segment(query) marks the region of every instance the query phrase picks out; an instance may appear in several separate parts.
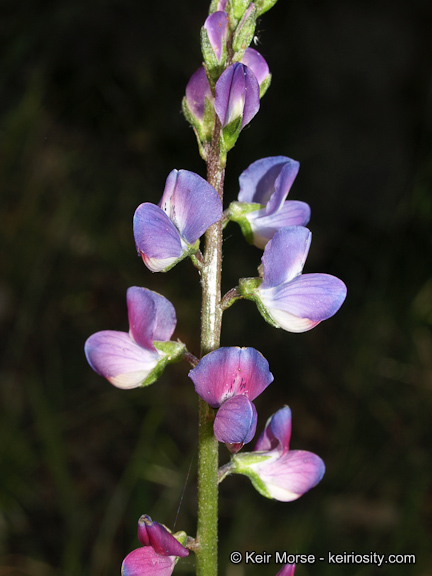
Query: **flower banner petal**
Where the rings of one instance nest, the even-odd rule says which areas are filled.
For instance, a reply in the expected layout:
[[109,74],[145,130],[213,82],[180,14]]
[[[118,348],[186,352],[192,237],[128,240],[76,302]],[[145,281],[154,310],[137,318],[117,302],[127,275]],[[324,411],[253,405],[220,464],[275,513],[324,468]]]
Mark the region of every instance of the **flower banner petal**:
[[267,244],[262,258],[263,270],[263,278],[262,289],[278,286],[291,280],[301,273],[306,260],[310,245],[312,236],[310,230],[301,226],[285,227],[275,234],[271,241]]
[[162,209],[155,205],[150,203],[143,203],[136,209],[133,220],[133,229],[136,246],[148,268],[153,272],[165,270],[181,257],[187,248],[186,244],[182,240],[176,228],[167,215]]
[[274,157],[268,157],[260,159],[252,163],[239,177],[240,191],[238,197],[238,201],[252,203],[267,204],[275,190],[275,182],[283,167],[290,159],[284,156],[276,156]]
[[185,170],[173,170],[168,177],[165,189],[159,205],[167,214],[177,228],[181,236],[188,244],[193,245],[205,232],[208,228],[222,217],[222,203],[216,190],[205,180],[195,173]]
[[267,360],[254,348],[222,347],[204,356],[195,368],[188,373],[194,383],[196,392],[211,406],[217,408],[229,398],[238,394],[244,394],[251,400],[257,397],[273,380],[273,376],[270,372]]

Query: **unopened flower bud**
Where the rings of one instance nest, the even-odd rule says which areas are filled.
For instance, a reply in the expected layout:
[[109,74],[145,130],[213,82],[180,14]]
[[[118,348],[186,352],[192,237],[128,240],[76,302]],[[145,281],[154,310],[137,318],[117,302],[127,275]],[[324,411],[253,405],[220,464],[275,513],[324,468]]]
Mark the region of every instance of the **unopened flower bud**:
[[270,85],[271,80],[271,76],[267,62],[259,52],[252,48],[248,47],[242,57],[240,61],[242,63],[249,67],[253,72],[257,79],[260,87],[260,99],[264,95]]
[[219,77],[227,58],[227,48],[226,44],[228,35],[228,15],[222,11],[218,11],[211,14],[206,20],[204,25],[201,30],[201,46],[204,59],[210,77],[215,80]]
[[252,119],[258,111],[260,106],[259,95],[259,84],[252,70],[243,64],[237,62],[226,69],[217,82],[215,88],[215,110],[222,124],[224,145],[227,151],[233,147],[238,137],[240,132]]

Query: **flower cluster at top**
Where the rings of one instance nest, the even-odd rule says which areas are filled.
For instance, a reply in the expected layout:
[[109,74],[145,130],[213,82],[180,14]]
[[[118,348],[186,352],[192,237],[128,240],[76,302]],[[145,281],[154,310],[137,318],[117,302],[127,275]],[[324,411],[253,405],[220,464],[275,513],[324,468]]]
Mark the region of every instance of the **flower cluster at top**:
[[[311,244],[311,231],[306,227],[310,218],[310,208],[305,202],[286,199],[299,170],[299,162],[285,156],[272,156],[255,161],[240,175],[238,196],[224,212],[221,193],[202,177],[187,170],[171,170],[158,205],[147,202],[138,205],[133,218],[133,231],[137,252],[150,272],[166,272],[188,257],[201,273],[205,263],[200,248],[200,238],[216,223],[227,225],[231,220],[239,225],[246,241],[263,251],[258,277],[239,279],[238,286],[228,292],[218,304],[222,312],[240,298],[252,300],[265,320],[273,326],[294,333],[310,330],[336,313],[346,297],[346,286],[337,277],[321,273],[302,273]],[[311,452],[289,449],[291,430],[291,411],[286,405],[270,417],[252,452],[239,452],[255,436],[258,417],[254,401],[274,381],[267,360],[255,348],[223,347],[212,351],[199,359],[192,355],[182,342],[171,340],[176,326],[175,307],[163,296],[149,289],[133,286],[126,291],[129,332],[105,330],[89,336],[84,347],[90,367],[120,389],[144,387],[156,381],[168,364],[185,359],[193,366],[189,374],[196,392],[214,411],[213,431],[216,438],[227,446],[231,454],[231,461],[220,469],[220,480],[233,473],[246,475],[262,496],[285,502],[295,500],[319,482],[325,471],[323,460]],[[263,56],[249,46],[254,34],[257,18],[274,5],[277,0],[214,0],[200,34],[204,63],[190,78],[183,101],[183,112],[195,132],[201,156],[206,160],[215,146],[219,152],[219,165],[223,169],[228,151],[235,145],[241,131],[255,116],[272,77]],[[170,575],[178,558],[188,554],[186,537],[173,535],[164,527],[143,515],[139,522],[138,538],[143,546],[127,555],[122,568],[123,576]],[[293,574],[294,567],[287,567],[281,574]]]

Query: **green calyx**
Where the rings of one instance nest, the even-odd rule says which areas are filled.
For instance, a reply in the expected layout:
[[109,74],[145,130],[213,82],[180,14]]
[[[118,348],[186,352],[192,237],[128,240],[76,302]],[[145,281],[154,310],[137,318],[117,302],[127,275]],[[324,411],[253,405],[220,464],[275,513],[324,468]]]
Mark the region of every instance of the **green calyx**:
[[154,369],[150,373],[145,380],[141,383],[141,387],[145,387],[150,385],[156,381],[161,375],[165,368],[168,364],[177,362],[181,360],[187,350],[185,345],[181,342],[176,342],[170,341],[164,342],[154,341],[154,346],[157,350],[163,353],[163,355]]
[[250,44],[253,38],[255,31],[257,15],[257,11],[254,4],[250,4],[251,8],[244,13],[242,19],[235,30],[232,43],[232,47],[235,55],[235,60],[239,60],[243,55],[246,49]]
[[203,26],[201,29],[201,48],[207,72],[213,86],[216,81],[224,70],[227,57],[227,50],[225,42],[222,47],[221,61],[219,62],[215,54],[212,46],[210,42],[206,28]]
[[255,4],[257,8],[257,17],[260,16],[269,10],[276,4],[277,0],[255,0]]
[[189,257],[194,254],[199,250],[199,240],[198,240],[192,245],[188,245],[188,249],[174,262],[162,270],[160,271],[163,272],[167,272],[170,270],[180,262],[186,258]]
[[244,13],[250,4],[250,0],[231,0],[232,12],[234,17],[238,20],[240,20],[244,14]]
[[242,126],[242,116],[237,117],[223,128],[222,133],[223,148],[226,153],[233,148],[238,138],[241,131]]
[[204,116],[202,120],[196,117],[191,111],[188,105],[186,97],[184,97],[182,101],[182,110],[186,120],[190,123],[193,128],[199,145],[200,153],[205,161],[205,146],[211,142],[214,129],[215,117],[214,104],[207,98],[205,98]]
[[239,282],[238,290],[243,297],[250,300],[254,301],[260,313],[263,317],[267,323],[276,328],[280,328],[280,326],[273,318],[269,313],[267,309],[262,302],[257,292],[259,287],[262,283],[262,278],[241,278]]
[[237,223],[238,223],[247,242],[252,245],[254,240],[253,232],[249,221],[246,215],[264,208],[263,204],[239,202],[234,201],[229,206],[227,212],[228,219]]
[[267,454],[249,452],[251,453],[242,453],[234,455],[231,462],[232,464],[231,473],[235,473],[244,475],[248,477],[257,491],[265,497],[272,498],[265,484],[257,472],[256,472],[250,467],[256,464],[260,464],[272,457]]
[[271,83],[272,76],[273,75],[269,74],[260,85],[260,99],[262,98],[268,89]]

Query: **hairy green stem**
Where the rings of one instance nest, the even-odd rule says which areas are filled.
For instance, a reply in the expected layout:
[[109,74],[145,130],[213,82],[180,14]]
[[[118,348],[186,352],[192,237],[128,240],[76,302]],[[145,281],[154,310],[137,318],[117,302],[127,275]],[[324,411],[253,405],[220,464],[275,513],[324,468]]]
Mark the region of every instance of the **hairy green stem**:
[[[198,512],[196,566],[197,576],[216,576],[218,557],[217,539],[218,509],[218,442],[213,433],[214,409],[200,398],[199,403],[199,451],[198,474]],[[220,220],[208,229],[205,236],[205,248],[201,270],[202,292],[201,333],[201,355],[205,355],[220,346],[220,339],[222,315],[221,298],[222,240],[222,225]],[[223,195],[224,168],[220,161],[219,139],[221,127],[217,119],[211,146],[207,158],[207,180],[218,192],[222,201]]]

